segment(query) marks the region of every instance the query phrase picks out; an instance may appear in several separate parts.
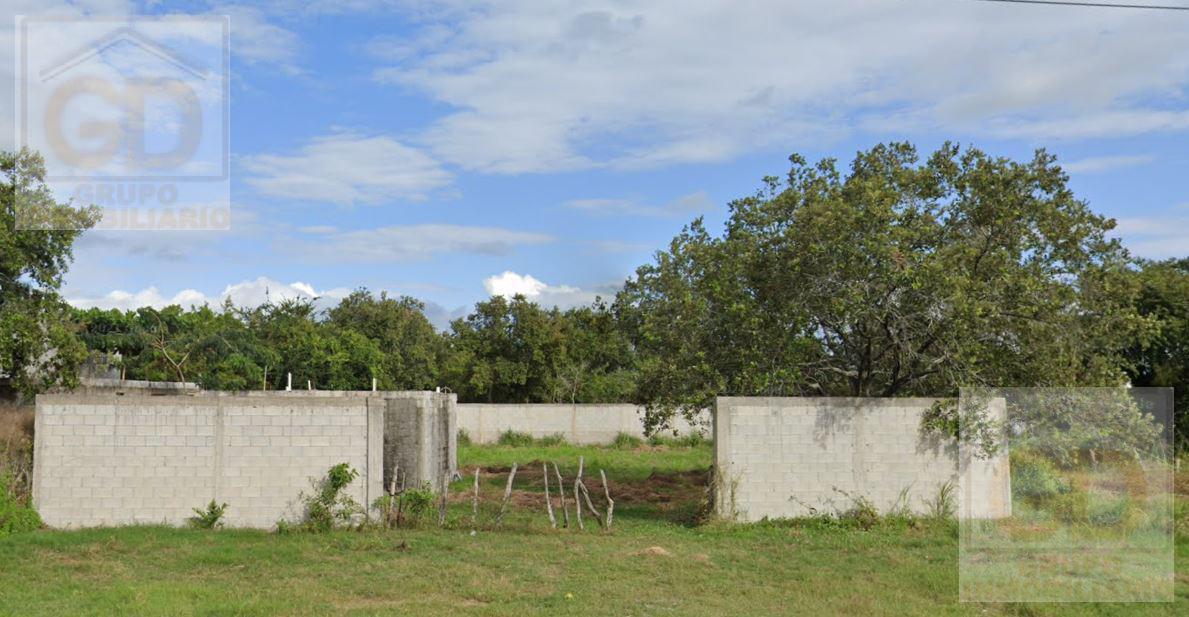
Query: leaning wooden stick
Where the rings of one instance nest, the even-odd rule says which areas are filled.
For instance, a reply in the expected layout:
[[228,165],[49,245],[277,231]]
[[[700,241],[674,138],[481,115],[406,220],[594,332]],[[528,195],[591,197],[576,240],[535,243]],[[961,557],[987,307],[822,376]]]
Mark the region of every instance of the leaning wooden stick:
[[472,506],[472,525],[473,529],[477,529],[478,509],[480,482],[480,467],[477,466],[475,470]]
[[386,510],[384,514],[384,519],[385,525],[391,527],[393,523],[393,511],[395,507],[397,498],[397,479],[399,472],[399,463],[394,463],[391,480],[389,486],[389,498]]
[[606,512],[605,525],[607,529],[611,528],[613,520],[614,502],[609,493],[609,489],[607,479],[604,470],[600,469],[600,474],[604,488],[605,496],[607,503],[607,508]]
[[518,467],[517,463],[514,463],[509,474],[507,482],[504,496],[496,521],[497,526],[501,524],[506,508],[511,496],[513,483]]
[[600,527],[606,527],[602,516],[594,506],[590,498],[588,490],[584,483],[579,483],[582,495],[589,511],[596,520]]
[[574,493],[576,517],[577,524],[580,530],[584,530],[584,524],[582,518],[582,504],[580,488],[582,484],[581,479],[583,473],[584,459],[580,455],[579,460],[579,465],[576,477],[574,483]]
[[565,497],[565,489],[562,476],[556,463],[553,463],[555,473],[557,481],[558,491],[560,498],[560,503],[563,515],[563,526],[568,529],[570,522]]
[[555,518],[549,491],[549,477],[547,464],[543,463],[543,473],[544,483],[545,499],[548,515],[552,528],[556,529],[557,525],[556,516]]
[[438,521],[439,526],[444,526],[446,519],[448,496],[450,477],[448,473],[442,475],[441,486],[441,498],[439,506]]

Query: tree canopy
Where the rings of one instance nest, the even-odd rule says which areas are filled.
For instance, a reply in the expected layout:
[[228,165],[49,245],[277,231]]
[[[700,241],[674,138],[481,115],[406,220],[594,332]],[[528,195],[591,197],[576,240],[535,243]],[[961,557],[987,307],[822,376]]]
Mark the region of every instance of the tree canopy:
[[699,218],[627,283],[617,302],[643,360],[637,397],[648,404],[653,422],[662,423],[675,412],[707,407],[716,395],[821,396],[954,395],[960,385],[1122,385],[1127,345],[1152,327],[1133,305],[1138,288],[1129,270],[1130,257],[1118,240],[1107,237],[1115,222],[1093,213],[1067,186],[1067,178],[1050,154],[1039,150],[1030,161],[1017,162],[948,143],[922,162],[911,144],[887,144],[859,153],[844,173],[831,158],[812,165],[795,155],[785,182],[770,177],[756,194],[732,202],[723,235],[712,236]]
[[74,335],[68,309],[57,293],[72,257],[73,242],[82,231],[93,226],[99,218],[95,208],[76,208],[71,204],[57,202],[45,182],[44,159],[38,154],[24,149],[18,152],[0,152],[0,173],[4,177],[0,189],[0,378],[5,376],[20,390],[31,392],[59,383],[69,385],[77,381],[77,367],[85,356],[85,348]]

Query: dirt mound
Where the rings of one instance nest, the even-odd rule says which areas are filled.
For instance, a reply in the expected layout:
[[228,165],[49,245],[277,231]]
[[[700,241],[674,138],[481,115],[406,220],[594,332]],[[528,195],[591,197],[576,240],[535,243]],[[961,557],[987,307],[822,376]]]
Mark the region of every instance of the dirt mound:
[[669,557],[673,557],[672,553],[660,546],[653,546],[631,553],[632,556]]

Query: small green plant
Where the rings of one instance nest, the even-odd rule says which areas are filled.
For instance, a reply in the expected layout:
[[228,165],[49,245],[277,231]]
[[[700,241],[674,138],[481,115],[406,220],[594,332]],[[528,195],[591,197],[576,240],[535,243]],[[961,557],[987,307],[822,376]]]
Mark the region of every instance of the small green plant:
[[939,520],[952,518],[956,513],[956,485],[952,482],[945,482],[938,487],[937,495],[932,499],[926,499],[925,502],[930,518]]
[[1123,525],[1132,517],[1133,508],[1130,499],[1126,497],[1112,499],[1096,498],[1089,501],[1087,509],[1087,519],[1090,524],[1099,527],[1115,527]]
[[41,527],[43,523],[38,514],[25,500],[17,497],[13,488],[16,483],[11,473],[6,470],[0,470],[0,538],[16,533],[36,530]]
[[560,433],[556,433],[541,438],[537,441],[537,445],[545,447],[554,447],[564,445],[567,443],[564,435]]
[[1079,489],[1058,495],[1047,502],[1046,507],[1056,519],[1066,523],[1084,523],[1088,521],[1089,513],[1089,502],[1087,494]]
[[624,432],[619,432],[610,444],[614,449],[626,450],[630,450],[638,448],[644,444],[643,438]]
[[197,529],[213,530],[223,527],[223,518],[228,508],[228,504],[218,504],[214,499],[204,508],[197,508],[193,509],[195,516],[189,518],[188,521],[191,527]]
[[1013,498],[1026,500],[1035,505],[1044,503],[1058,496],[1071,492],[1071,487],[1068,481],[1061,477],[1052,461],[1039,453],[1022,450],[1010,452],[1011,478]]
[[699,432],[692,432],[687,434],[679,436],[670,436],[658,434],[654,434],[648,438],[648,444],[652,446],[663,446],[673,448],[692,448],[701,446],[710,442],[706,436]]
[[839,515],[840,520],[850,522],[862,529],[866,530],[870,529],[880,522],[880,515],[872,502],[864,496],[851,496],[852,505],[849,509],[842,512]]
[[512,447],[530,447],[534,445],[534,439],[529,433],[507,430],[500,434],[497,440],[497,445]]
[[329,470],[325,479],[315,485],[316,493],[305,498],[305,530],[317,532],[327,532],[338,526],[350,523],[353,517],[363,512],[362,508],[351,496],[344,493],[344,489],[358,477],[358,472],[346,463],[340,463]]
[[403,490],[395,495],[387,494],[379,497],[372,506],[383,514],[385,525],[392,527],[416,526],[427,512],[431,511],[437,496],[428,481],[419,488]]
[[459,429],[457,433],[457,445],[460,447],[464,447],[471,446],[473,443],[470,437],[468,432],[464,429]]
[[418,489],[406,489],[400,497],[405,511],[414,519],[418,519],[426,513],[430,511],[435,501],[435,494],[428,480]]

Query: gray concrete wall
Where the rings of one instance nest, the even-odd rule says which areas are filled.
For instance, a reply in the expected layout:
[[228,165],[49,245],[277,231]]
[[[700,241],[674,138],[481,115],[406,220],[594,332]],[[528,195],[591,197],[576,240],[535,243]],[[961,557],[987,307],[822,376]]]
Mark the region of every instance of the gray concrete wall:
[[420,487],[427,482],[436,492],[457,470],[457,426],[456,395],[427,393],[416,396],[387,399],[384,417],[384,485],[389,486],[396,472],[398,487]]
[[[715,507],[719,516],[744,521],[835,513],[848,509],[859,495],[871,501],[882,514],[902,505],[915,512],[928,512],[928,501],[936,499],[943,484],[954,483],[959,516],[975,518],[994,518],[1011,516],[1010,477],[1006,449],[990,461],[963,456],[954,440],[921,433],[920,417],[934,403],[932,399],[776,398],[718,398],[713,422],[716,470]],[[991,405],[991,412],[1001,417],[1005,413],[1002,399]]]
[[[383,493],[384,443],[390,403],[395,400],[425,400],[450,413],[454,395],[382,392],[274,392],[228,393],[205,392],[181,396],[51,394],[37,398],[33,490],[34,506],[51,527],[79,527],[144,523],[184,524],[196,508],[213,500],[230,505],[225,521],[229,526],[268,528],[281,519],[295,521],[302,517],[301,493],[309,494],[331,466],[347,462],[361,474],[347,491],[359,503],[368,506]],[[423,457],[431,468],[448,469],[457,465],[454,452],[437,450],[449,458],[443,463],[434,455]],[[414,439],[404,441],[406,448],[420,448],[424,442]],[[419,467],[412,471],[433,478],[437,472]]]
[[[509,430],[530,434],[537,438],[560,435],[572,444],[599,444],[612,442],[620,432],[644,437],[643,408],[627,404],[458,404],[458,428],[465,431],[473,442],[480,443],[494,443],[501,433]],[[663,435],[687,435],[693,432],[709,433],[710,413],[704,413],[696,424],[691,424],[682,418],[674,419],[672,430],[662,432]]]

